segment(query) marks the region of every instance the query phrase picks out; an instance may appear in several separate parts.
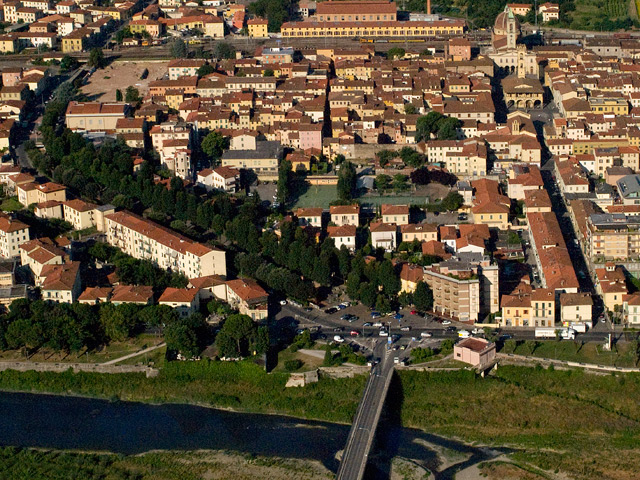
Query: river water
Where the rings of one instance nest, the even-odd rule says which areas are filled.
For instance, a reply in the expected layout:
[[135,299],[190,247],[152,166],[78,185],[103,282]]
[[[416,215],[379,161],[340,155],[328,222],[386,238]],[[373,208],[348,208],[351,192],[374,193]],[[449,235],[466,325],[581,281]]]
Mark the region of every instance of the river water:
[[[129,402],[116,402],[63,396],[1,392],[0,400],[0,445],[62,449],[76,449],[134,454],[152,450],[193,450],[198,449],[227,450],[266,456],[313,459],[320,461],[332,471],[337,471],[336,453],[346,445],[349,427],[344,425],[272,415],[238,413],[188,405],[153,405]],[[470,456],[469,462],[475,463],[488,457],[485,451],[416,430],[399,427],[393,416],[387,416],[380,425],[375,450],[370,457],[366,478],[377,479],[389,478],[389,459],[395,456],[415,459],[424,466],[438,470],[439,460],[433,449],[425,446],[426,442]],[[435,477],[439,480],[453,479],[453,473],[445,470]]]

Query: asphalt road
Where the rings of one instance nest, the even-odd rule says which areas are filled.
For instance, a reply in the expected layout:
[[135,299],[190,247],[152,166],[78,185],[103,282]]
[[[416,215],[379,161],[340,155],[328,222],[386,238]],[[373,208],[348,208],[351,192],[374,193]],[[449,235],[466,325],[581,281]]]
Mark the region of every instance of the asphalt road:
[[382,360],[373,368],[365,389],[363,396],[355,416],[337,475],[337,480],[358,480],[362,479],[368,458],[369,453],[387,391],[390,377],[393,373],[394,359],[391,351],[385,352],[384,342],[378,340],[373,353],[381,355]]

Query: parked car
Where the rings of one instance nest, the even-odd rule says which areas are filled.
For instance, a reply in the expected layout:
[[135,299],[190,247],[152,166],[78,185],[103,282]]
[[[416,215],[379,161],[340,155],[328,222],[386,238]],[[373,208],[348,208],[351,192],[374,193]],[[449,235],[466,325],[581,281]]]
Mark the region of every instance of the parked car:
[[421,332],[421,337],[426,338],[428,338],[432,337],[432,333],[428,332]]
[[374,325],[370,322],[365,322],[363,325],[363,327],[370,327]]
[[287,301],[286,300],[282,300],[278,303],[281,303],[279,304],[283,306],[287,305]]
[[383,326],[382,322],[376,322],[372,324],[374,325],[372,326],[377,327],[381,327]]
[[449,332],[456,332],[457,330],[454,326],[450,326],[446,328],[446,331]]
[[339,310],[335,307],[330,307],[324,310],[326,311],[323,311],[327,314],[332,314],[337,312]]
[[385,330],[387,329],[381,329],[379,332],[379,336],[382,337],[388,337],[389,335],[389,333]]
[[397,313],[392,317],[397,320],[402,320],[400,319],[404,318],[404,315],[400,314],[401,313]]
[[404,326],[403,328],[402,326],[400,330],[403,331],[410,331],[411,329],[411,327],[409,326]]
[[381,314],[379,312],[375,311],[371,312],[371,318],[373,319],[381,317]]
[[335,332],[342,332],[343,330],[343,328],[341,327],[336,327],[332,330]]
[[356,330],[352,330],[350,333],[351,336],[359,336],[360,334],[360,332]]
[[451,323],[451,321],[447,320],[443,320],[441,323],[444,325],[450,325]]
[[346,307],[350,307],[351,305],[351,303],[347,301],[343,302],[340,305],[344,306],[346,309]]
[[413,309],[415,310],[411,310],[410,314],[413,315],[418,315],[418,314],[417,310]]
[[340,304],[335,307],[336,308],[340,310],[342,310],[346,308],[346,306],[342,304]]
[[334,341],[338,343],[342,343],[344,342],[344,338],[343,337],[339,335],[335,335],[333,338]]

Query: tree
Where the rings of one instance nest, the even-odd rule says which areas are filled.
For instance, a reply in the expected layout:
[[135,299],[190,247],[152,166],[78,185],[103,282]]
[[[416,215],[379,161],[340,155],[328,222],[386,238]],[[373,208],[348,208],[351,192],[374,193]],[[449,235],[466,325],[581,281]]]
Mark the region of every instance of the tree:
[[461,121],[453,117],[449,117],[441,121],[438,125],[438,130],[437,135],[439,140],[456,140],[458,135],[458,130],[461,126]]
[[381,174],[377,176],[376,177],[374,181],[376,189],[382,194],[389,186],[391,182],[391,177],[385,174]]
[[189,359],[197,357],[200,352],[199,339],[199,331],[203,326],[204,321],[199,313],[187,318],[179,318],[165,327],[164,334],[165,340],[167,344],[167,351],[181,353],[185,358]]
[[213,131],[208,134],[203,140],[201,144],[201,149],[213,162],[217,162],[221,158],[222,154],[225,149],[229,148],[229,138],[222,136],[218,131]]
[[179,38],[174,38],[171,44],[170,48],[171,56],[174,58],[187,58],[187,46],[183,39]]
[[428,311],[432,309],[433,305],[433,294],[431,288],[423,281],[419,281],[413,294],[413,303],[417,310],[422,311]]
[[267,326],[262,326],[257,329],[255,344],[255,349],[256,353],[260,355],[268,352],[270,345],[270,341],[269,330]]
[[125,101],[128,103],[132,104],[136,104],[141,103],[142,99],[138,90],[138,89],[133,86],[128,86],[125,92]]
[[279,32],[283,23],[290,20],[291,14],[293,10],[293,4],[292,0],[256,0],[248,5],[248,11],[255,16],[268,19],[268,32]]
[[398,58],[402,58],[405,56],[406,52],[403,48],[398,47],[394,47],[390,49],[389,49],[387,53],[387,59],[392,60]]
[[393,188],[394,190],[399,192],[400,191],[406,190],[408,188],[407,181],[407,176],[402,174],[396,174],[393,178]]
[[430,135],[437,130],[436,127],[437,124],[444,116],[438,112],[432,111],[426,115],[418,117],[416,124],[416,141],[418,142],[422,140],[428,141],[430,139]]
[[71,55],[65,55],[60,62],[60,68],[62,72],[67,72],[73,70],[78,67],[79,63],[75,58],[70,56]]
[[414,104],[408,103],[404,105],[404,113],[410,115],[416,114],[417,113],[417,109]]
[[[247,356],[256,339],[256,328],[252,320],[249,316],[241,314],[235,314],[229,316],[226,320],[216,339],[216,344],[223,356]],[[233,340],[233,349],[229,347],[232,345],[229,339]]]
[[207,63],[200,67],[197,71],[198,78],[199,77],[203,77],[210,74],[215,72],[215,70],[213,66]]
[[279,169],[278,175],[277,190],[277,200],[282,204],[280,205],[285,205],[288,199],[289,195],[289,188],[291,177],[292,170],[292,166],[291,162],[285,159],[281,163]]
[[396,152],[388,150],[382,150],[378,152],[377,151],[376,157],[377,156],[381,167],[383,168],[392,160],[396,157]]
[[101,48],[94,48],[90,50],[89,58],[87,64],[89,67],[99,69],[103,68],[106,64],[105,58],[103,52]]
[[120,89],[116,89],[115,95],[116,99],[116,102],[122,102],[123,100],[123,95],[121,90]]
[[338,199],[343,202],[347,202],[353,199],[356,188],[356,183],[357,177],[355,167],[351,162],[347,161],[342,163],[338,175],[338,181],[337,185]]
[[464,202],[464,198],[459,193],[455,192],[451,192],[442,200],[441,205],[445,210],[450,211],[456,211],[462,206]]
[[263,76],[266,77],[273,77],[275,73],[272,69],[265,69],[263,73]]
[[236,54],[235,49],[233,46],[225,42],[218,42],[215,47],[213,51],[213,55],[218,59],[234,59]]

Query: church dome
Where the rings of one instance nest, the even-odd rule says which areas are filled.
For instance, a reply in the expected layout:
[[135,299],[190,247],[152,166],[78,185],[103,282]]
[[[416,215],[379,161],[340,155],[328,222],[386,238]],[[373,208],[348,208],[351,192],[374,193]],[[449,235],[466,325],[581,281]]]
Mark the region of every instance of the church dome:
[[516,16],[509,7],[506,7],[504,11],[499,14],[496,18],[494,25],[494,33],[497,35],[507,35],[508,33],[509,23],[513,21],[515,33],[520,33],[520,24]]

